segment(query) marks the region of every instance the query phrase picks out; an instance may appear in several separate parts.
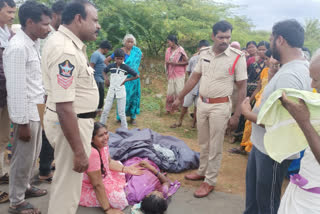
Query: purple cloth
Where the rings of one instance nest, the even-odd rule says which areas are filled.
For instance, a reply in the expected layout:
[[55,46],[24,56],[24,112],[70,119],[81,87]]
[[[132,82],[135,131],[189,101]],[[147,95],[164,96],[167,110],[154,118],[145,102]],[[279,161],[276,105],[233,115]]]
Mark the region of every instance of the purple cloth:
[[[143,175],[137,176],[126,174],[126,178],[127,184],[125,187],[125,191],[127,196],[128,203],[131,205],[138,203],[147,195],[156,190],[157,190],[163,193],[163,194],[166,199],[171,196],[178,190],[180,186],[180,182],[176,181],[175,182],[171,182],[170,185],[169,189],[162,186],[160,180],[153,173],[146,169]],[[158,166],[154,163],[146,158],[143,158],[135,157],[128,160],[124,163],[125,166],[129,166],[138,163],[143,160],[147,161],[158,170],[159,170]]]
[[308,180],[301,176],[302,175],[296,174],[294,175],[290,175],[290,182],[297,185],[298,186],[302,189],[308,192],[314,193],[316,194],[320,194],[320,187],[308,188],[310,189],[303,188],[303,186],[307,185],[308,181]]
[[[110,133],[109,146],[109,151],[112,159],[117,160],[124,162],[131,158],[136,157],[147,158],[152,161],[162,170],[168,172],[175,172],[175,173],[190,169],[197,169],[199,166],[199,153],[192,150],[181,140],[172,136],[164,136],[149,129],[133,129],[129,130],[124,128],[120,128],[116,130],[116,133]],[[155,147],[161,147],[164,149],[171,150],[174,154],[173,159],[166,154],[160,151]]]

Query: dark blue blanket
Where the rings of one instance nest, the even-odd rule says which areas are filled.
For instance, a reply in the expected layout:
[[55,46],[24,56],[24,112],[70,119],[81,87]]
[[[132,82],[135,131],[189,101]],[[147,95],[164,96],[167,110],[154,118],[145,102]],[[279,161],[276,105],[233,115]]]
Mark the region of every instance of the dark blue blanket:
[[157,133],[149,129],[145,129],[141,130],[137,129],[128,130],[123,128],[116,129],[116,133],[110,133],[109,148],[110,153],[111,157],[115,160],[125,161],[133,157],[147,157],[159,166],[159,168],[165,171],[170,172],[179,172],[190,169],[195,169],[199,167],[199,153],[196,152],[190,149],[183,141],[171,136],[164,136]]

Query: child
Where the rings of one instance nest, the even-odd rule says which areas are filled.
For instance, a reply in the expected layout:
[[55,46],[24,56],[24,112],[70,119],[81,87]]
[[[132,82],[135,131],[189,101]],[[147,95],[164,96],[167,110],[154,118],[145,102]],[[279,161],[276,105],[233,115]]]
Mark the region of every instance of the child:
[[[124,84],[125,82],[137,79],[139,76],[135,71],[128,66],[123,63],[124,62],[125,52],[121,49],[116,49],[114,53],[115,63],[110,64],[104,69],[105,74],[110,73],[110,84],[109,88],[105,102],[103,112],[100,121],[102,124],[106,124],[108,115],[110,110],[111,110],[114,98],[118,99],[117,100],[117,105],[118,111],[121,121],[121,127],[127,128],[127,124],[125,112],[126,100],[126,92]],[[132,74],[132,77],[127,79],[128,74]],[[108,79],[107,74],[104,79]]]

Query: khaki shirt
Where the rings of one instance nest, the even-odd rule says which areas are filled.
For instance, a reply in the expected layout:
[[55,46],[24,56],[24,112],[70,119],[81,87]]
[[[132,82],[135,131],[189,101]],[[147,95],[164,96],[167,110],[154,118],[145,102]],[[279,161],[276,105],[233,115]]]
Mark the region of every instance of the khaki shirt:
[[[240,51],[229,46],[224,52],[216,56],[213,51],[212,47],[208,47],[200,52],[200,58],[194,70],[202,75],[200,81],[200,87],[199,92],[201,96],[208,98],[213,98],[231,96],[233,92],[234,82],[248,79],[247,78],[247,71],[245,55]],[[236,65],[235,69],[234,74],[230,74],[233,65],[238,55],[241,55]]]
[[47,41],[43,49],[42,55],[41,66],[43,74],[43,78],[45,89],[48,95],[47,103],[47,107],[55,111],[56,109],[56,103],[67,102],[73,102],[73,107],[76,114],[83,113],[92,112],[97,109],[99,96],[97,86],[94,77],[94,70],[89,65],[86,53],[86,47],[84,43],[68,29],[61,25],[58,30]]

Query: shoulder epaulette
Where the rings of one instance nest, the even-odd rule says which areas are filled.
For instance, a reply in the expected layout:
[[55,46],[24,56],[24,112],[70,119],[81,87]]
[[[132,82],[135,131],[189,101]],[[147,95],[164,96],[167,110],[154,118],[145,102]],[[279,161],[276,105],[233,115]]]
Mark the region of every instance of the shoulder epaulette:
[[232,47],[230,47],[230,50],[241,56],[242,56],[246,55],[240,50],[236,49]]

